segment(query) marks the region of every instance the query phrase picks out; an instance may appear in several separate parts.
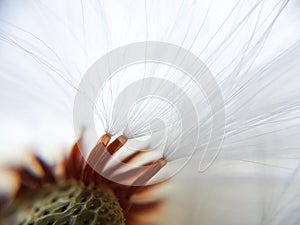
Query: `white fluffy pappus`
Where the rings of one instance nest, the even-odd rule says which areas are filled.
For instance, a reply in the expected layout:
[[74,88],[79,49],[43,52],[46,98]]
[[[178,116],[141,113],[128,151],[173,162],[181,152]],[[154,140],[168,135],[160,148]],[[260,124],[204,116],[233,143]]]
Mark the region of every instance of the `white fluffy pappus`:
[[[297,211],[300,205],[297,196],[300,136],[299,127],[299,59],[300,53],[298,27],[299,14],[296,9],[298,3],[282,0],[268,1],[160,1],[3,1],[0,8],[1,106],[1,148],[14,150],[25,144],[36,144],[49,156],[53,155],[52,149],[62,145],[69,145],[76,136],[77,128],[81,126],[87,128],[87,149],[96,142],[95,138],[89,139],[89,129],[95,126],[98,137],[105,133],[111,134],[114,138],[123,133],[129,139],[124,147],[129,153],[139,149],[147,149],[147,157],[165,157],[168,163],[161,176],[173,175],[183,165],[187,166],[171,181],[171,191],[165,193],[173,207],[166,207],[160,219],[161,224],[267,224],[296,224],[300,221]],[[103,78],[101,71],[93,70],[99,59],[114,50],[134,43],[145,43],[162,42],[181,47],[199,58],[203,63],[196,78],[182,70],[180,63],[159,63],[155,61],[142,61],[122,67],[102,82],[89,80],[82,89],[80,85],[87,72]],[[86,108],[81,108],[74,114],[74,102],[79,94],[86,99],[94,109],[93,119],[86,123]],[[218,88],[198,82],[208,79],[206,71],[210,72]],[[3,159],[9,157],[13,158],[20,152],[3,150]],[[225,114],[224,123],[214,123],[214,116]],[[216,136],[210,134],[213,128],[223,132]],[[162,49],[155,49],[158,55],[167,55]],[[73,131],[74,115],[79,115],[75,122],[75,136]],[[219,90],[224,104],[219,104]],[[176,191],[183,194],[174,196]],[[114,63],[114,58],[107,61]],[[182,210],[182,205],[189,210]]]

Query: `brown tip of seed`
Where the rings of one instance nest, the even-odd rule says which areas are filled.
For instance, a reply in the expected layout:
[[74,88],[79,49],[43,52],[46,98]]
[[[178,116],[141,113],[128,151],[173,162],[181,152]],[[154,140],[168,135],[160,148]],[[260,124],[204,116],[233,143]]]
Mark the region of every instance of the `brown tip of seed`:
[[119,137],[115,139],[112,143],[108,145],[107,150],[110,154],[114,154],[116,152],[125,144],[128,139],[126,136],[122,135],[119,136]]
[[167,164],[167,162],[165,158],[159,158],[161,159],[157,160],[157,164],[162,168],[163,167]]
[[123,145],[127,142],[128,138],[124,135],[120,135],[117,139],[121,142],[120,143],[124,144]]
[[111,138],[111,135],[106,133],[107,134],[102,135],[98,141],[97,144],[102,143],[103,143],[104,147],[105,145],[106,147],[109,142]]

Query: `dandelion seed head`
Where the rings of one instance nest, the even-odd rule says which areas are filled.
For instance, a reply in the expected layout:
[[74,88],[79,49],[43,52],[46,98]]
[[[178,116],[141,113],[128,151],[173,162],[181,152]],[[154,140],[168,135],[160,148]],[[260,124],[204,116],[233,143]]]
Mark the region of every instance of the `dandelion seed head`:
[[[205,224],[285,224],[288,220],[292,225],[297,222],[297,187],[299,136],[299,87],[298,76],[299,40],[298,23],[293,22],[300,16],[291,9],[297,4],[293,1],[281,0],[249,1],[245,0],[221,1],[147,1],[135,2],[95,1],[85,2],[33,1],[1,3],[0,30],[1,83],[0,98],[3,107],[1,111],[0,144],[11,147],[20,140],[22,148],[30,142],[44,148],[43,155],[54,157],[55,149],[63,143],[68,145],[83,132],[81,152],[84,158],[95,171],[109,180],[133,186],[134,177],[128,178],[140,168],[152,171],[137,183],[142,185],[151,184],[174,176],[172,188],[179,193],[193,193],[194,196],[170,194],[170,214],[166,213],[162,223],[181,223],[199,224],[199,220]],[[152,49],[151,44],[158,42],[174,46],[193,55],[203,63],[195,69],[191,63],[188,67],[200,73],[192,73],[182,68],[185,54],[173,52],[173,60],[147,61],[147,56],[156,51],[157,55],[164,56],[168,54],[164,46]],[[116,57],[108,57],[112,51],[138,43],[145,44],[141,60],[114,69],[114,63],[130,58],[126,54]],[[107,150],[105,165],[97,166],[97,156],[94,146]],[[102,57],[106,58],[109,66],[105,70],[97,69]],[[119,173],[112,175],[110,169],[122,163]],[[183,220],[180,216],[187,212],[181,208],[190,208],[192,203],[193,209]],[[89,181],[89,171],[82,177],[85,182]],[[5,154],[19,154],[19,146],[16,151],[5,152]],[[90,74],[98,78],[84,80]],[[78,95],[84,104],[76,104]],[[289,21],[279,20],[283,16],[288,17]],[[159,169],[150,179],[150,174]],[[139,205],[134,209],[146,207]]]

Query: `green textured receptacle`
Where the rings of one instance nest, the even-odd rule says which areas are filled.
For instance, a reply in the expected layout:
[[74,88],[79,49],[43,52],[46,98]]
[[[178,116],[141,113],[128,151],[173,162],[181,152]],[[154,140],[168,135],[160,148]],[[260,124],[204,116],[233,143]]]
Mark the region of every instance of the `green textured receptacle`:
[[123,225],[125,224],[122,210],[116,197],[112,191],[105,187],[92,185],[88,186],[76,181],[66,181],[56,184],[46,185],[41,189],[27,196],[16,199],[7,210],[0,222],[1,225],[67,225]]

